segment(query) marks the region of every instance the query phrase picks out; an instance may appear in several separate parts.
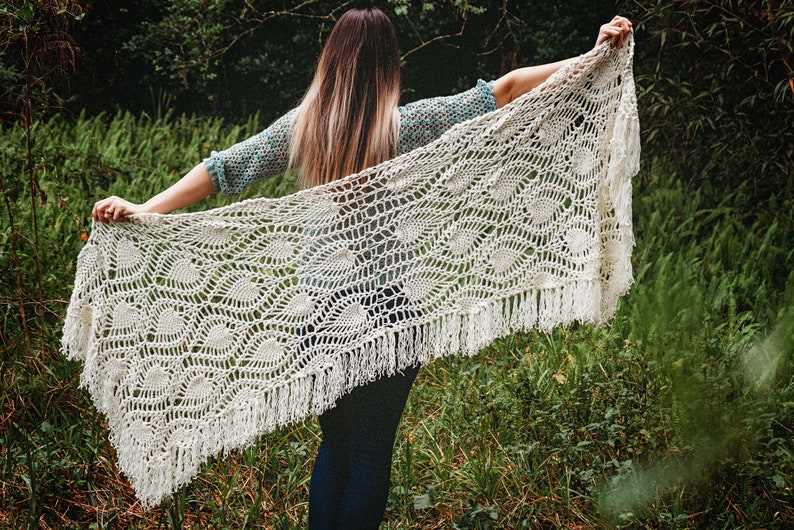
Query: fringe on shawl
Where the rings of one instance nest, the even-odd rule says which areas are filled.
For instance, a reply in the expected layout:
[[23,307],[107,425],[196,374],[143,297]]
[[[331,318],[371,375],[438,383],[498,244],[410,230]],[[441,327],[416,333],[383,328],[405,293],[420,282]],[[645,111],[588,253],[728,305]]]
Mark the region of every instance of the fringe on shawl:
[[[624,82],[609,141],[607,170],[603,182],[603,197],[608,201],[615,226],[610,227],[616,231],[615,237],[609,240],[602,250],[602,268],[609,276],[609,281],[602,283],[602,305],[600,309],[603,323],[615,313],[620,297],[628,291],[634,280],[631,256],[634,243],[632,215],[632,178],[639,170],[641,148],[639,123],[634,82]],[[626,58],[621,75],[625,81],[633,78],[634,37],[626,43]]]

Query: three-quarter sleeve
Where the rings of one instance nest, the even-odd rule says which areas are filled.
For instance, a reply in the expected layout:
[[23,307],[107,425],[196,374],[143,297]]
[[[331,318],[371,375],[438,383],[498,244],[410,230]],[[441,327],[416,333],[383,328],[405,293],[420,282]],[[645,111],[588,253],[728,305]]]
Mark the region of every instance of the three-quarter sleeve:
[[401,154],[429,143],[438,138],[451,127],[456,124],[496,110],[497,106],[493,90],[493,82],[486,82],[480,79],[474,87],[466,91],[455,95],[423,99],[400,107],[400,136],[397,152]]
[[219,191],[231,196],[241,193],[247,186],[286,171],[288,167],[292,115],[294,111],[291,111],[274,122],[260,133],[222,151],[214,151],[203,161],[210,174],[215,191]]
[[[294,108],[258,134],[222,151],[213,151],[204,162],[210,174],[215,191],[220,191],[229,196],[240,194],[250,185],[272,176],[285,172],[288,168],[292,124]],[[453,125],[495,110],[497,107],[493,91],[493,83],[480,80],[475,87],[459,94],[425,99],[408,104],[399,108],[400,120],[400,132],[397,153],[401,154],[429,143],[438,138]]]

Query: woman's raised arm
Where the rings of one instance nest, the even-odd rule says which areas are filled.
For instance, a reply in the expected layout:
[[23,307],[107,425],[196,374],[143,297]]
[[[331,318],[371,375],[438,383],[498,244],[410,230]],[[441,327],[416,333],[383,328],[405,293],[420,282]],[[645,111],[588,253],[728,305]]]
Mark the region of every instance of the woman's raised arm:
[[[509,72],[494,82],[494,94],[497,106],[501,107],[511,102],[541,84],[553,74],[566,65],[576,60],[576,58],[570,58],[558,62],[521,68]],[[608,23],[601,26],[596,42],[596,47],[609,39],[611,47],[620,48],[631,30],[632,23],[624,17],[616,16]]]
[[112,196],[96,202],[93,207],[92,216],[95,221],[102,222],[125,220],[127,216],[139,213],[167,213],[190,205],[211,195],[215,190],[209,172],[203,162],[196,166],[177,182],[162,192],[151,198],[143,204],[135,204],[116,196]]

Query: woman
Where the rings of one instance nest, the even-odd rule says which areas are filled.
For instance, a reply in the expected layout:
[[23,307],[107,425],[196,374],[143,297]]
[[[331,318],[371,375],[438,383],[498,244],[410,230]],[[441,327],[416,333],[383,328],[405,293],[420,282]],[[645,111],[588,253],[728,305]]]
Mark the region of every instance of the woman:
[[[118,221],[136,213],[166,213],[187,206],[219,190],[234,196],[252,183],[295,167],[303,188],[337,180],[434,140],[451,126],[503,106],[545,81],[550,75],[576,58],[550,64],[517,69],[491,83],[479,82],[474,88],[454,96],[424,100],[399,108],[399,53],[393,25],[382,11],[372,8],[351,10],[343,15],[334,27],[322,51],[314,77],[300,105],[259,134],[224,151],[215,152],[169,188],[139,206],[114,196],[95,203],[92,214],[98,222]],[[378,528],[384,513],[390,482],[392,450],[397,427],[418,366],[354,389],[318,418],[323,435],[310,482],[309,528]],[[620,47],[632,27],[626,18],[617,17],[600,28],[596,45],[609,41],[612,46]],[[388,292],[384,297],[392,304],[401,304],[400,293]],[[377,308],[380,302],[375,300],[370,307]]]

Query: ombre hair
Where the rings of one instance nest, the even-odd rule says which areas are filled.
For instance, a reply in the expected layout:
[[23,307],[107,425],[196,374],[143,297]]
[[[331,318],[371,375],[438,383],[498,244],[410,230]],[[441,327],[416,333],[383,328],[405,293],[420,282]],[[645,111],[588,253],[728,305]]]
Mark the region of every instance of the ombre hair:
[[291,167],[299,169],[299,181],[303,188],[324,184],[375,165],[395,155],[399,124],[398,106],[400,87],[400,62],[398,45],[394,28],[389,18],[378,8],[348,10],[337,22],[327,40],[319,59],[314,77],[294,117],[289,162]]

